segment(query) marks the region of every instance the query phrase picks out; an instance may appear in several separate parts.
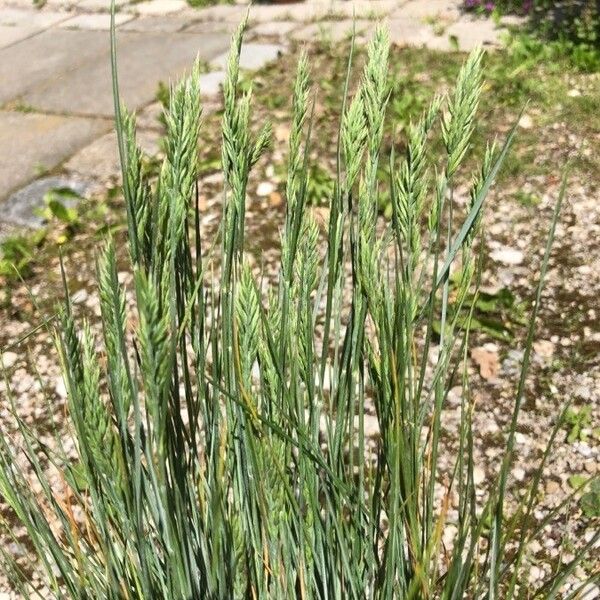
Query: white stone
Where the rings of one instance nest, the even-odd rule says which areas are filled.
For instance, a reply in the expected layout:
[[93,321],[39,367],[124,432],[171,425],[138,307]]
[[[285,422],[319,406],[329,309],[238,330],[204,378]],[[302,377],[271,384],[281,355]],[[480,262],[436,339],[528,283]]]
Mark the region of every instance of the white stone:
[[522,482],[525,478],[526,474],[525,470],[519,467],[517,467],[513,469],[513,475],[516,481]]
[[0,367],[2,366],[7,369],[9,369],[14,366],[14,365],[18,359],[18,355],[15,353],[10,351],[6,351],[0,355],[1,357],[0,363]]
[[479,485],[483,483],[484,482],[486,478],[486,474],[483,468],[479,467],[480,466],[475,466],[473,470],[473,480],[475,485]]
[[502,247],[492,252],[490,256],[494,261],[502,263],[508,265],[519,265],[523,262],[524,258],[523,252],[519,250],[505,246]]
[[518,125],[523,129],[530,129],[534,126],[533,120],[530,115],[524,114],[520,119]]
[[580,592],[578,597],[582,600],[597,600],[600,596],[600,588],[592,583],[587,583],[584,587]]
[[275,191],[276,187],[273,183],[268,181],[260,182],[257,187],[256,194],[261,197],[265,197],[270,195],[271,193]]
[[79,304],[84,303],[87,301],[88,297],[88,292],[84,289],[82,288],[74,293],[71,298],[73,304]]
[[55,391],[58,396],[62,399],[66,399],[67,397],[67,391],[65,383],[63,377],[61,376],[56,379],[55,387]]
[[365,437],[371,439],[375,439],[379,438],[380,434],[379,420],[378,420],[377,416],[365,414],[364,417],[364,433]]

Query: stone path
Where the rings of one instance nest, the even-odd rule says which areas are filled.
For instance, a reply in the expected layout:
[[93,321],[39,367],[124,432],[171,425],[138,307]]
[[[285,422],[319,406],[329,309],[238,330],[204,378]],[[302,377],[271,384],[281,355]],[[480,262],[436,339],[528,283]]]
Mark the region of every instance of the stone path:
[[[71,176],[78,180],[101,180],[118,172],[112,120],[113,106],[110,75],[109,46],[110,0],[47,0],[42,8],[36,8],[31,0],[0,0],[0,236],[8,223],[38,225],[39,219],[32,211],[35,202],[23,202],[28,190],[21,189],[43,174]],[[195,10],[182,0],[150,0],[130,3],[126,0],[116,0],[120,83],[123,101],[139,113],[141,143],[149,153],[156,152],[159,135],[156,118],[161,111],[155,100],[158,82],[173,80],[189,67],[197,54],[213,70],[203,76],[203,93],[207,102],[217,103],[231,31],[248,11],[246,6],[229,3]],[[257,69],[276,58],[293,41],[303,42],[321,38],[337,43],[350,35],[355,15],[358,39],[366,38],[379,19],[388,20],[393,42],[447,50],[459,48],[467,50],[479,43],[497,45],[500,33],[490,21],[473,21],[459,11],[459,0],[308,0],[304,3],[253,6],[250,11],[250,29],[242,56],[242,68]],[[31,186],[31,194],[39,194],[44,185]]]

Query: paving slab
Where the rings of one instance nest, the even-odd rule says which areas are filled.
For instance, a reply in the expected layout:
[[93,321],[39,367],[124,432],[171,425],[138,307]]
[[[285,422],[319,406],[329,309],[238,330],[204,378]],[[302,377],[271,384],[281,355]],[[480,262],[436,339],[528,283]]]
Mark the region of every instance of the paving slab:
[[195,11],[196,17],[198,21],[210,21],[240,23],[248,11],[248,7],[235,5],[221,4],[205,8],[198,9]]
[[405,18],[418,19],[424,21],[440,18],[453,20],[458,19],[461,13],[459,7],[459,3],[455,0],[412,0],[402,5],[398,10],[394,12],[392,18]]
[[320,19],[345,18],[369,19],[374,20],[386,16],[401,5],[401,0],[356,0],[352,3],[345,0],[318,0],[276,5],[259,5],[251,7],[249,15],[250,24],[261,23],[267,23],[275,21],[292,21],[309,23]]
[[191,33],[203,35],[213,33],[226,33],[230,37],[237,28],[239,24],[237,21],[204,21],[190,20],[181,30],[187,33]]
[[[34,114],[0,111],[0,146],[3,150],[0,154],[0,200],[6,198],[9,193],[35,178],[41,168],[52,169],[68,157],[95,138],[110,129],[112,125],[109,120]],[[4,203],[0,207],[0,216],[4,210]]]
[[[63,176],[54,176],[39,179],[27,185],[11,195],[1,206],[0,218],[2,222],[21,227],[26,227],[35,229],[44,226],[45,220],[39,212],[46,207],[45,198],[46,193],[54,189],[67,188],[71,190],[81,197],[85,195],[89,188],[89,184],[85,180]],[[77,198],[71,198],[63,202],[68,208],[77,205]]]
[[102,55],[102,60],[108,61],[109,41],[107,33],[56,29],[51,31],[45,31],[19,43],[0,50],[0,103],[18,98],[36,87],[54,83],[58,85],[67,72],[75,70],[90,61]]
[[0,48],[6,47],[21,41],[27,39],[40,32],[39,28],[27,26],[20,26],[0,25]]
[[[77,6],[78,10],[97,12],[105,12],[110,13],[111,7],[111,0],[82,0],[77,2]],[[119,9],[125,6],[129,3],[129,0],[115,0],[115,6]]]
[[165,128],[160,119],[164,112],[164,108],[161,102],[157,101],[153,102],[136,113],[136,122],[138,129],[153,129],[162,133],[165,133]]
[[71,17],[72,13],[60,11],[51,11],[27,10],[16,8],[0,8],[0,25],[17,25],[31,27],[35,27],[41,29],[47,28]]
[[478,46],[483,46],[488,49],[492,49],[501,46],[501,40],[504,29],[497,27],[490,18],[485,20],[461,20],[451,25],[446,31],[446,35],[454,37],[460,50],[468,52]]
[[358,37],[374,26],[373,21],[336,20],[338,21],[322,21],[310,24],[303,27],[292,34],[292,38],[299,41],[304,41],[319,40],[327,42],[339,42],[351,39],[354,30]]
[[201,96],[213,98],[220,95],[222,85],[226,78],[226,72],[222,70],[202,74],[200,77],[200,84]]
[[[152,101],[155,96],[158,82],[177,78],[190,67],[196,57],[209,61],[229,47],[229,36],[221,34],[198,36],[186,34],[150,33],[123,32],[118,37],[119,78],[122,101],[132,109],[138,108]],[[24,103],[46,112],[86,115],[112,116],[113,106],[108,36],[99,32],[85,32],[87,36],[94,34],[103,36],[105,50],[75,68],[65,69],[57,76],[50,72],[49,78],[28,90],[21,98]],[[84,33],[77,30],[67,33]]]
[[153,33],[159,32],[168,33],[174,33],[180,31],[190,24],[189,18],[176,15],[168,18],[152,16],[146,17],[138,17],[125,23],[119,27],[120,31],[148,32]]
[[390,19],[388,23],[390,38],[391,43],[400,46],[424,46],[429,39],[435,37],[435,35],[431,27],[414,18],[404,17]]
[[[121,169],[118,151],[116,133],[111,131],[80,150],[64,164],[64,169],[70,174],[105,182],[114,179],[120,179]],[[160,132],[153,130],[137,130],[137,142],[141,149],[150,157],[156,156],[160,150],[159,144],[161,136]]]
[[[281,44],[274,44],[248,43],[243,45],[241,50],[239,63],[241,68],[247,70],[257,70],[265,66],[279,57],[285,49]],[[211,66],[222,69],[226,68],[228,57],[228,51],[221,54],[211,61]]]
[[261,23],[253,27],[252,28],[249,33],[249,37],[253,36],[260,37],[283,37],[299,27],[298,23],[293,21],[277,21],[275,22],[269,22]]
[[[111,24],[111,16],[107,13],[90,13],[77,15],[59,24],[59,28],[74,29],[89,30],[106,31],[110,30]],[[127,13],[115,13],[115,26],[119,26],[132,20],[134,16]]]
[[[250,24],[269,24],[284,21],[305,22],[311,20],[315,13],[313,3],[303,2],[292,2],[294,3],[274,4],[263,4],[252,6],[249,13],[249,20]],[[315,9],[321,14],[321,8]]]
[[138,15],[165,15],[186,9],[189,5],[183,0],[148,0],[148,1],[137,3],[131,7]]

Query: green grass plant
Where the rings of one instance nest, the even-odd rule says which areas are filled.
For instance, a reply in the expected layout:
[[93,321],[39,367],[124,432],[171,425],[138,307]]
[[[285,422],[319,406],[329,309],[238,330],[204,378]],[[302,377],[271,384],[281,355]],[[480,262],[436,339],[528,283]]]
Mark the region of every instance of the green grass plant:
[[[379,28],[374,35],[356,93],[348,98],[349,80],[343,90],[335,175],[326,234],[322,234],[307,208],[313,105],[308,58],[302,54],[295,79],[278,278],[273,282],[254,270],[246,256],[246,191],[251,171],[270,143],[270,126],[251,128],[252,90],[239,92],[239,58],[244,23],[233,37],[225,84],[222,126],[223,213],[217,240],[202,240],[197,195],[197,144],[202,125],[198,66],[170,92],[164,162],[154,186],[147,180],[135,138],[135,117],[120,106],[113,30],[115,108],[128,228],[127,254],[134,280],[130,290],[118,278],[116,244],[109,238],[97,262],[102,333],[74,318],[65,274],[65,299],[55,331],[67,393],[68,428],[51,445],[43,444],[21,419],[9,391],[19,435],[0,434],[0,494],[11,509],[4,526],[22,525],[52,597],[80,599],[376,599],[554,598],[597,539],[598,534],[573,561],[559,566],[537,589],[527,584],[528,544],[544,531],[533,517],[543,470],[562,421],[559,417],[538,469],[521,498],[509,503],[509,480],[529,358],[554,229],[565,189],[561,192],[541,269],[520,378],[516,387],[504,457],[484,496],[477,494],[474,473],[473,403],[466,368],[470,320],[464,309],[475,306],[480,263],[476,243],[487,194],[512,143],[515,127],[500,146],[491,143],[473,180],[467,212],[461,212],[454,198],[455,181],[469,152],[482,85],[481,50],[468,56],[448,97],[434,96],[420,120],[408,125],[406,152],[380,155],[389,92],[387,33]],[[441,459],[447,450],[442,431],[448,392],[459,381],[463,383],[459,424],[449,464]],[[2,549],[6,571],[25,598],[39,597],[29,585],[31,568]],[[387,161],[392,211],[390,222],[378,218],[379,165]],[[441,127],[443,168],[433,169],[427,152],[430,133]],[[61,474],[60,490],[50,484],[45,467],[52,463]],[[366,432],[367,410],[377,416],[377,436]],[[430,367],[434,334],[440,349]],[[455,531],[452,543],[444,542],[448,527]],[[66,450],[65,435],[74,440],[74,451]]]

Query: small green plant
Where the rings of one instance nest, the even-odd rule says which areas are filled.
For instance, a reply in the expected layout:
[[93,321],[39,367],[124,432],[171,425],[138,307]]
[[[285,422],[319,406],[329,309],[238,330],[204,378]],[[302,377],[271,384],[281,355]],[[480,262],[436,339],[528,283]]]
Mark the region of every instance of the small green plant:
[[589,486],[590,488],[580,499],[579,504],[584,515],[589,518],[600,518],[600,478],[595,478]]
[[65,187],[63,188],[54,188],[48,191],[44,196],[45,207],[41,212],[42,216],[47,220],[56,219],[65,225],[72,227],[78,223],[79,219],[79,213],[77,209],[74,205],[81,201],[81,196],[71,188]]
[[[133,274],[130,304],[117,272],[117,245],[109,238],[98,262],[102,347],[89,323],[76,324],[65,279],[66,298],[55,333],[64,375],[74,456],[67,454],[62,433],[53,444],[42,444],[18,416],[14,397],[8,392],[22,442],[18,448],[7,435],[0,435],[0,494],[26,532],[52,595],[57,598],[165,599],[416,598],[520,598],[529,594],[527,545],[544,529],[534,522],[539,483],[550,451],[545,452],[528,488],[513,497],[508,483],[532,343],[554,231],[565,188],[560,195],[542,265],[502,460],[487,490],[478,490],[474,480],[473,421],[474,401],[467,388],[469,320],[458,320],[476,285],[476,240],[485,198],[511,145],[516,125],[500,148],[490,144],[472,185],[468,208],[456,228],[454,187],[470,147],[482,85],[482,51],[471,54],[460,71],[454,90],[445,98],[434,96],[420,117],[406,128],[406,146],[389,155],[391,219],[380,232],[378,171],[389,93],[388,70],[389,41],[385,29],[376,30],[356,93],[343,92],[336,170],[324,240],[307,206],[312,94],[307,56],[301,56],[295,80],[278,277],[270,282],[252,269],[246,257],[246,193],[251,171],[270,143],[270,125],[251,129],[252,92],[239,90],[239,60],[244,23],[233,37],[224,89],[221,166],[224,176],[222,221],[217,240],[202,240],[196,190],[201,109],[198,67],[170,92],[164,162],[155,185],[149,185],[135,137],[135,119],[120,106],[116,70],[112,71],[128,231],[127,257]],[[464,391],[455,438],[458,449],[445,467],[444,407],[456,373],[462,373]],[[600,533],[570,563],[558,566],[533,594],[551,599],[588,554]],[[0,549],[9,575],[24,598],[32,597],[29,573],[6,549]],[[429,134],[440,123],[444,148],[435,174],[428,156]],[[59,491],[49,485],[43,465],[49,462],[62,474]],[[434,372],[429,369],[434,322],[441,322]],[[367,434],[366,420],[374,420],[376,434]],[[443,539],[450,527],[454,533],[452,544]],[[550,433],[549,449],[561,425]],[[461,274],[450,294],[453,274]]]
[[578,502],[580,509],[585,516],[591,519],[600,517],[600,477],[592,478],[577,474],[569,477],[568,482],[569,486],[577,492],[583,491]]
[[317,164],[313,164],[309,168],[306,186],[307,203],[311,205],[327,205],[333,194],[335,182],[334,176],[325,168]]
[[35,259],[37,250],[43,242],[46,236],[46,231],[43,229],[36,232],[30,232],[9,236],[0,242],[0,275],[10,279],[28,276]]
[[516,199],[518,203],[525,207],[532,208],[538,206],[541,200],[538,195],[532,192],[527,192],[522,190],[518,190],[515,194]]
[[591,429],[592,423],[592,407],[588,405],[578,409],[570,408],[565,412],[564,423],[568,430],[567,440],[569,443],[573,443],[577,441],[586,441],[588,437],[586,430]]
[[[518,303],[513,293],[508,288],[503,288],[494,293],[479,290],[475,293],[469,293],[464,300],[461,314],[456,315],[452,312],[452,317],[456,319],[457,324],[464,326],[468,324],[471,331],[476,331],[487,335],[494,339],[501,340],[513,340],[517,331],[523,328],[527,322],[525,318],[523,306]],[[460,283],[460,277],[457,273],[451,280],[450,293],[457,293],[457,287]],[[434,325],[434,330],[438,335],[440,332],[440,322],[436,321]]]

